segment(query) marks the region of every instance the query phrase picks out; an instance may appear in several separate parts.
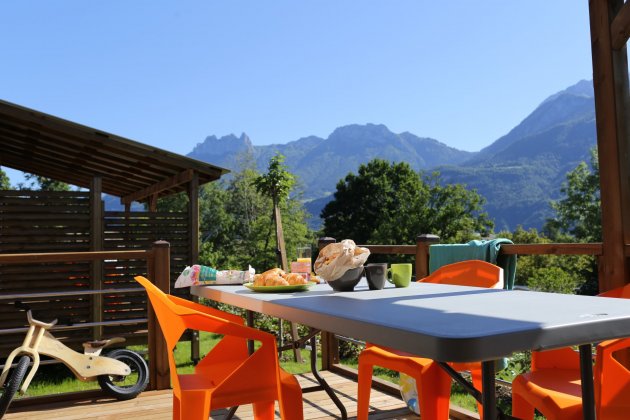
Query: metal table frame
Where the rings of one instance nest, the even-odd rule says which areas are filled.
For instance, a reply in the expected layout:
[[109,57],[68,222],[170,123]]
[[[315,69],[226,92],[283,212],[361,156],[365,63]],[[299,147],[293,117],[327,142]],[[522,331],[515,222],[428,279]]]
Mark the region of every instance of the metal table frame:
[[388,288],[378,291],[371,291],[361,282],[354,292],[333,292],[328,285],[318,285],[305,292],[295,293],[255,293],[242,286],[197,286],[191,288],[191,294],[299,323],[318,329],[394,348],[441,362],[465,362],[482,361],[482,377],[483,389],[481,400],[484,406],[484,420],[504,417],[496,408],[494,360],[525,350],[541,350],[576,345],[580,346],[584,419],[594,419],[595,415],[591,353],[591,343],[610,339],[630,336],[630,306],[626,300],[522,291],[508,291],[458,286],[414,283],[408,288]]

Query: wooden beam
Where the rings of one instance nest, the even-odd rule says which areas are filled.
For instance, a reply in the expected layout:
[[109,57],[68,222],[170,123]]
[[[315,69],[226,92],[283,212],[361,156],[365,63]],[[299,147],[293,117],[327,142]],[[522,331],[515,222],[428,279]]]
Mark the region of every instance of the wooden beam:
[[158,197],[158,193],[155,193],[149,196],[148,204],[148,208],[149,212],[157,212]]
[[619,50],[625,46],[630,36],[630,3],[625,3],[618,12],[614,18],[610,26],[610,31],[612,42],[612,48],[615,50]]
[[431,244],[438,244],[440,240],[439,236],[430,234],[422,234],[416,237],[415,268],[415,279],[417,281],[429,275],[429,248]]
[[121,198],[121,203],[124,204],[130,203],[134,201],[139,201],[165,190],[191,181],[195,173],[195,171],[191,169],[187,169],[174,176],[168,178],[153,185]]
[[192,265],[198,262],[200,245],[199,247],[199,230],[200,226],[199,203],[199,179],[198,174],[194,172],[189,183],[188,190],[188,212],[190,235],[190,259],[189,263]]
[[[103,251],[103,235],[104,213],[102,197],[102,177],[96,176],[92,179],[90,193],[90,215],[91,219],[90,232],[90,251]],[[98,291],[103,289],[103,260],[94,260],[91,264],[90,274],[92,287],[93,290]],[[92,296],[92,322],[98,323],[103,321],[103,297],[100,293]],[[104,329],[101,325],[93,326],[93,340],[100,340]]]
[[[617,88],[618,79],[624,75],[619,73],[621,62],[625,56],[625,48],[621,57],[612,50],[610,24],[614,15],[613,10],[619,10],[623,4],[623,0],[590,0],[589,4],[596,117],[597,139],[599,158],[602,217],[602,252],[599,284],[600,292],[624,285],[629,277],[624,253],[625,241],[630,235],[629,203],[622,198],[628,193],[622,190],[628,176],[628,161],[625,152],[627,139],[621,134],[619,129],[625,123],[617,121],[620,115],[618,108],[623,102],[616,97],[621,93]],[[624,74],[627,80],[627,57]]]
[[[148,341],[149,361],[149,389],[156,390],[166,389],[170,388],[170,375],[168,357],[169,350],[155,313],[149,299],[147,299],[148,311],[148,330],[149,337]],[[162,241],[156,241],[152,247],[152,257],[148,265],[149,277],[152,282],[161,290],[165,293],[170,293],[170,246],[168,242]]]
[[[188,185],[188,211],[189,233],[189,243],[190,255],[188,263],[191,266],[198,263],[200,246],[199,239],[199,227],[200,223],[199,212],[199,180],[198,173],[195,172],[192,177]],[[199,331],[193,330],[191,336],[191,358],[195,364],[199,362],[201,358],[200,353]],[[193,296],[192,299],[195,302],[199,302],[199,296]]]

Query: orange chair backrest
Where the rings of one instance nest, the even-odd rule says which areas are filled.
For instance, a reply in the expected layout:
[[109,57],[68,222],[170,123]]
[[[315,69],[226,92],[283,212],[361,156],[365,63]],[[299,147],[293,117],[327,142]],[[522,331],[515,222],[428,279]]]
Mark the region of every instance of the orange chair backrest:
[[630,283],[623,286],[598,294],[598,296],[603,297],[621,298],[630,299]]
[[500,289],[504,287],[503,270],[501,267],[479,260],[468,260],[442,266],[427,277],[418,281],[420,282],[469,286]]
[[169,350],[173,349],[186,328],[185,323],[177,313],[176,309],[176,305],[169,300],[167,295],[156,286],[149,280],[140,276],[134,278],[145,288],[150,301],[168,345]]
[[594,375],[595,395],[597,403],[597,418],[610,419],[615,419],[628,418],[628,410],[630,410],[630,370],[627,368],[615,358],[615,352],[622,350],[626,351],[630,346],[630,339],[625,339],[609,340],[598,345],[597,349],[596,362],[594,366]]
[[179,387],[179,381],[173,351],[184,331],[189,328],[195,329],[206,328],[220,334],[230,332],[231,326],[230,322],[222,318],[207,314],[203,314],[203,325],[196,325],[185,316],[190,315],[199,314],[199,312],[194,310],[172,302],[168,295],[163,292],[149,280],[141,276],[136,276],[135,280],[139,282],[146,290],[152,306],[158,320],[161,329],[167,343],[171,382],[177,390]]

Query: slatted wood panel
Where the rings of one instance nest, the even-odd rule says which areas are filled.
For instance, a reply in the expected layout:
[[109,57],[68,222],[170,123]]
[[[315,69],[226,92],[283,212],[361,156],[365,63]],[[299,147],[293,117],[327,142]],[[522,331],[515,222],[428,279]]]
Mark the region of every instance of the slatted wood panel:
[[[190,252],[189,247],[189,225],[187,213],[131,212],[105,212],[104,221],[103,248],[107,251],[138,249],[149,249],[156,240],[163,240],[170,243],[171,263],[171,271],[170,276],[172,283],[188,264]],[[136,319],[146,317],[147,302],[145,293],[140,293],[121,295],[107,295],[103,297],[104,311],[104,320]],[[103,288],[115,288],[138,287],[133,277],[140,274],[146,275],[146,263],[142,261],[127,261],[123,262],[104,262],[104,283]],[[126,335],[132,332],[137,336],[138,331],[131,331],[125,326],[105,326],[104,333],[109,336]],[[171,293],[188,298],[188,289],[174,289],[171,283]]]
[[0,247],[0,253],[54,252],[89,251],[90,209],[89,192],[8,191],[0,191],[0,212],[1,216]]
[[[64,252],[91,251],[90,232],[90,192],[0,191],[0,254]],[[99,289],[138,288],[133,276],[147,274],[147,262],[143,260],[108,260],[103,263],[103,276],[91,276],[91,263],[81,262],[12,264],[0,265],[0,294],[56,293],[61,292],[73,293]],[[165,240],[171,243],[171,278],[173,282],[189,260],[189,233],[187,213],[161,213],[136,212],[126,215],[122,212],[105,212],[102,250],[148,250],[156,240]],[[46,319],[59,318],[59,324],[76,324],[98,321],[114,321],[146,318],[146,298],[143,292],[131,293],[112,293],[103,295],[102,319],[94,319],[93,303],[100,301],[88,295],[21,299],[33,308],[35,315]],[[103,336],[124,336],[132,343],[146,343],[146,324],[103,326]],[[26,313],[16,311],[12,301],[0,300],[0,330],[26,327]],[[54,333],[75,349],[95,332],[90,326],[77,330]],[[0,358],[22,341],[23,332],[0,336]]]
[[[5,191],[0,191],[0,253],[6,254],[21,253],[88,251],[90,247],[90,201],[88,192]],[[57,263],[37,264],[33,263],[21,265],[0,265],[0,293],[7,294],[86,291],[90,289],[90,263]],[[75,322],[89,322],[91,316],[89,296],[77,297],[66,297],[26,300],[37,314],[49,313],[51,318],[58,317],[62,323],[71,318]],[[24,312],[16,312],[11,302],[0,301],[0,328],[16,328],[25,326],[26,320]],[[0,354],[5,354],[7,350],[22,340],[23,333],[3,337],[0,341]],[[85,338],[86,330],[63,333],[69,343],[80,341]]]
[[[44,405],[30,404],[16,408],[12,407],[11,412],[4,417],[7,420],[20,420],[24,419],[35,420],[61,419],[68,420],[90,419],[109,420],[119,419],[152,420],[172,419],[172,391],[155,391],[142,393],[137,399],[121,402],[103,398],[87,401],[56,403]],[[399,395],[389,395],[373,389],[370,410],[370,419],[379,420],[392,419],[407,420],[419,418],[408,410]],[[323,390],[303,395],[305,419],[318,420],[339,418],[339,411]],[[356,405],[357,383],[329,372],[322,372],[323,376],[335,390],[346,408],[351,419],[356,418]],[[235,419],[253,419],[252,406],[242,406],[237,411]],[[299,375],[298,379],[303,386],[313,385],[314,381],[311,375]],[[226,410],[217,410],[212,412],[211,419],[225,419]],[[280,418],[277,411],[276,418]]]

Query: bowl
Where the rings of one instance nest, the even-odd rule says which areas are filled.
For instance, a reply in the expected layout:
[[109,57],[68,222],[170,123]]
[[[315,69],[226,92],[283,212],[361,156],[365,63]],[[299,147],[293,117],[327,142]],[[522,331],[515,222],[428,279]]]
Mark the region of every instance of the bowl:
[[362,276],[364,269],[363,265],[353,269],[351,269],[346,271],[342,276],[337,279],[326,281],[331,286],[333,290],[338,291],[352,291],[359,282]]

